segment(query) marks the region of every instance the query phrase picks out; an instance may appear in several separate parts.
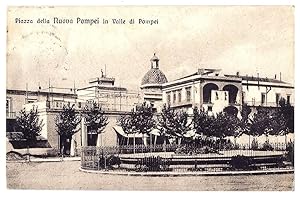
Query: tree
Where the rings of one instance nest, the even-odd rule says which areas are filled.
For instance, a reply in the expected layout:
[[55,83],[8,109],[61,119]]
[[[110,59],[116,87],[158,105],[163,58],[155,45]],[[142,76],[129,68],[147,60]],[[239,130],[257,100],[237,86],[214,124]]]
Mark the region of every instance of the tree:
[[237,137],[240,134],[239,129],[239,120],[236,116],[232,115],[230,115],[224,112],[219,112],[221,113],[217,113],[216,116],[214,116],[210,125],[208,128],[211,135],[219,138],[222,139],[228,136],[233,136]]
[[[155,123],[154,119],[153,118],[154,115],[152,106],[144,102],[143,104],[136,106],[136,108],[131,112],[133,112],[131,115],[133,130],[134,131],[137,133],[141,133],[143,135],[143,139],[144,139],[146,134],[150,134],[150,133],[154,127]],[[147,141],[144,141],[145,145],[147,145]]]
[[287,134],[290,133],[294,133],[294,107],[289,104],[284,98],[281,98],[279,101],[279,106],[280,106],[274,114],[274,124],[276,125],[277,135],[284,135],[285,137],[285,142],[287,145]]
[[251,122],[250,131],[251,135],[255,136],[259,136],[264,134],[266,137],[266,141],[269,134],[272,133],[273,129],[272,122],[272,114],[271,110],[263,107],[258,107],[257,110],[257,112],[253,114],[253,119],[252,117]]
[[192,122],[189,121],[189,115],[184,111],[176,111],[170,107],[165,105],[164,105],[161,113],[158,119],[159,121],[158,125],[161,127],[164,132],[164,137],[168,136],[173,137],[177,137],[184,138],[184,136],[188,130],[192,130],[191,129]]
[[241,116],[241,118],[240,127],[244,134],[249,135],[249,147],[250,149],[251,141],[251,132],[250,128],[251,126],[250,119],[249,114],[250,116],[251,110],[250,108],[246,103],[242,105]]
[[294,109],[291,105],[286,103],[285,99],[281,99],[279,102],[280,107],[272,110],[267,108],[259,107],[258,106],[257,111],[254,115],[252,120],[251,118],[251,128],[250,128],[252,135],[256,136],[257,135],[263,135],[263,133],[266,137],[266,141],[268,141],[268,135],[275,135],[275,136],[283,134],[285,135],[290,132],[294,131]]
[[[130,133],[136,134],[134,133],[140,133],[144,136],[145,134],[149,134],[153,128],[155,124],[155,122],[153,118],[153,114],[154,115],[152,106],[147,104],[145,101],[143,104],[137,106],[133,109],[132,110],[129,115],[124,115],[119,118],[118,123],[128,135]],[[134,140],[135,142],[135,137]]]
[[193,122],[194,126],[193,126],[196,131],[197,134],[201,135],[210,136],[212,135],[209,130],[211,128],[209,128],[213,120],[213,117],[208,115],[208,112],[201,109],[199,110],[196,106],[193,110]]
[[[129,115],[122,115],[118,118],[117,123],[117,125],[121,126],[124,131],[127,135],[135,133],[133,124],[132,123],[133,117],[132,119],[133,115],[132,116],[133,112],[134,111],[131,111]],[[129,137],[128,135],[127,142],[127,146],[129,143]]]
[[[37,141],[37,136],[39,136],[43,126],[44,126],[43,121],[42,119],[40,122],[37,109],[33,107],[29,112],[26,112],[25,108],[20,111],[19,114],[16,118],[17,125],[18,125],[22,133],[22,138],[26,140],[27,152],[29,157],[29,148],[33,143]],[[28,159],[30,160],[30,156]]]
[[153,118],[154,115],[152,106],[145,102],[141,105],[137,105],[135,109],[133,109],[132,118],[132,125],[134,126],[134,130],[139,133],[145,134],[149,134],[153,128],[155,124],[155,122]]
[[93,132],[94,133],[97,135],[96,142],[97,142],[98,135],[102,133],[107,125],[108,123],[108,118],[109,117],[105,116],[105,112],[102,109],[100,105],[95,102],[86,105],[83,110],[83,115],[85,119],[85,124],[87,127],[90,134],[91,136]]
[[68,149],[71,144],[72,136],[79,131],[78,126],[81,121],[81,118],[78,112],[76,112],[74,103],[72,106],[69,104],[63,106],[63,110],[59,113],[55,119],[56,130],[60,137],[60,141],[61,151],[62,155],[67,154],[68,154],[67,151],[66,146]]

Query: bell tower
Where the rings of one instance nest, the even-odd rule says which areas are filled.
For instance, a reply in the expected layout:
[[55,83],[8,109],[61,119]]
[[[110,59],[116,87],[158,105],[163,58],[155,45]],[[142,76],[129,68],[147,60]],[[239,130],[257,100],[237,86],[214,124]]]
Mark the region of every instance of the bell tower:
[[154,52],[154,56],[150,59],[151,63],[151,69],[159,69],[159,59]]

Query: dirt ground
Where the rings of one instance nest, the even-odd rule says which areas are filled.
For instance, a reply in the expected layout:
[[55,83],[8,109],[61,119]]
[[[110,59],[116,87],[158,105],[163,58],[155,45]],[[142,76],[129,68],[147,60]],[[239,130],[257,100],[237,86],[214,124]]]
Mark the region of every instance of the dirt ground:
[[294,174],[267,175],[245,176],[189,176],[167,177],[154,177],[132,176],[102,175],[100,174],[86,173],[79,171],[80,163],[79,161],[65,161],[63,162],[39,162],[23,163],[9,162],[6,164],[7,176],[7,188],[12,189],[51,189],[96,190],[154,190],[191,191],[204,191],[231,190],[258,191],[256,190],[265,191],[275,190],[285,191],[294,190]]

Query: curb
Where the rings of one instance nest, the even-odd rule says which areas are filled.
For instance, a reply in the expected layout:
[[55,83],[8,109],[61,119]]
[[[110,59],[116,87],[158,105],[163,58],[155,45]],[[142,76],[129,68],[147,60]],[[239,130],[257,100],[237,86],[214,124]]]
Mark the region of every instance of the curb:
[[294,169],[289,169],[273,170],[269,170],[249,171],[236,171],[216,172],[125,172],[107,171],[87,170],[80,167],[79,170],[83,172],[96,174],[111,175],[135,176],[161,176],[166,177],[187,176],[226,176],[247,175],[258,175],[277,174],[289,174],[294,173]]
[[[60,158],[54,158],[48,159],[50,158],[46,159],[48,158],[43,159],[35,158],[36,159],[31,159],[30,162],[38,163],[41,162],[57,162],[72,161],[80,161],[80,157],[75,157],[71,158],[63,158],[63,160]],[[21,159],[23,160],[6,160],[6,163],[23,163],[28,162],[28,161]]]

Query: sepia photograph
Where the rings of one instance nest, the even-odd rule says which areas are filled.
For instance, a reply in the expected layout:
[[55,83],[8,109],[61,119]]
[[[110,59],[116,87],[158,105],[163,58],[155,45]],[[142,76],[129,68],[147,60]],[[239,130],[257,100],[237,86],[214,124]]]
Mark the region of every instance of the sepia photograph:
[[160,5],[136,6],[132,5],[72,6],[7,6],[6,44],[6,188],[11,190],[79,190],[150,191],[294,191],[294,156],[295,56],[294,5]]

